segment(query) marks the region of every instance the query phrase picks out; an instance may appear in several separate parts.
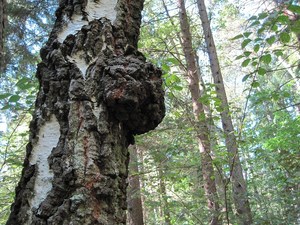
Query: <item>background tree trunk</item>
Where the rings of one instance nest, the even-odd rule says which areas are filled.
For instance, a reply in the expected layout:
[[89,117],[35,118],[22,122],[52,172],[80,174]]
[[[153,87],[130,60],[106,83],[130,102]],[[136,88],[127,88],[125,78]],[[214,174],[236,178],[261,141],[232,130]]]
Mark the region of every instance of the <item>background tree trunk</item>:
[[2,72],[4,64],[4,45],[5,35],[4,37],[6,23],[7,21],[7,17],[6,8],[7,4],[6,0],[0,0],[0,72]]
[[225,135],[225,140],[230,160],[229,161],[231,169],[231,177],[233,189],[233,197],[236,210],[241,223],[242,224],[252,224],[252,219],[249,201],[248,201],[246,184],[245,180],[243,176],[242,168],[239,156],[237,143],[231,118],[229,110],[229,105],[227,99],[226,93],[216,50],[207,14],[205,5],[203,0],[197,0],[201,20],[209,57],[210,61],[210,65],[214,82],[216,89],[217,97],[221,100],[221,104],[222,108],[221,115],[222,124]]
[[143,0],[135,1],[120,0],[90,1],[60,1],[60,6],[56,12],[57,20],[46,46],[41,49],[42,62],[38,65],[37,74],[40,85],[35,111],[30,126],[30,141],[28,145],[21,179],[16,190],[16,196],[7,224],[46,224],[50,225],[67,224],[126,224],[126,193],[129,157],[127,146],[135,141],[133,135],[143,133],[155,128],[164,116],[164,109],[161,71],[145,61],[145,57],[136,50],[139,33]]
[[169,205],[167,197],[167,191],[166,186],[163,169],[162,166],[163,168],[162,162],[157,169],[158,171],[159,183],[161,198],[162,208],[162,212],[164,219],[164,225],[171,225],[171,216],[169,208]]
[[131,148],[130,149],[130,155],[129,172],[129,176],[128,195],[127,193],[128,199],[128,217],[129,225],[142,225],[144,224],[143,215],[143,207],[141,197],[141,190],[139,173],[138,158],[137,146],[136,145]]
[[196,123],[197,128],[197,136],[199,144],[203,181],[204,179],[204,187],[209,209],[211,211],[212,217],[210,224],[220,224],[220,210],[218,200],[214,175],[214,171],[212,162],[209,136],[209,132],[208,127],[205,120],[205,114],[204,109],[202,104],[199,100],[200,98],[200,94],[199,79],[197,71],[198,71],[196,62],[195,58],[195,54],[192,45],[192,39],[186,11],[185,4],[183,0],[179,0],[178,2],[180,13],[179,11],[180,19],[180,24],[182,36],[183,49],[187,65],[187,78],[190,92],[192,97],[193,111]]

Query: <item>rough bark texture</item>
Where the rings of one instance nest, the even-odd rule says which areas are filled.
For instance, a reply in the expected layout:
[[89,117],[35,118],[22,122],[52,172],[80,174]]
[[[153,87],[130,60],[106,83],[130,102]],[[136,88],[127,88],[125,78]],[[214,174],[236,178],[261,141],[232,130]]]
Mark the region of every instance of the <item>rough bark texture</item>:
[[184,0],[179,0],[180,18],[180,22],[181,30],[183,41],[183,49],[187,65],[187,78],[189,85],[189,89],[191,93],[193,106],[193,111],[197,125],[197,128],[199,147],[201,155],[201,162],[205,193],[207,198],[208,206],[212,214],[212,218],[209,224],[221,224],[220,217],[220,211],[215,181],[214,176],[214,171],[212,162],[209,135],[209,131],[205,119],[202,118],[205,117],[205,114],[203,106],[199,101],[200,97],[200,92],[199,79],[197,71],[197,66],[195,58],[195,54],[192,46],[192,42],[190,30],[185,7]]
[[7,21],[7,15],[6,10],[7,4],[6,0],[0,0],[0,72],[1,72],[3,68],[4,53],[3,51],[5,35],[4,37],[5,26]]
[[229,161],[231,169],[231,178],[233,189],[233,198],[236,210],[241,224],[252,224],[252,219],[249,201],[248,201],[246,184],[245,180],[243,176],[242,168],[239,156],[237,143],[231,118],[229,110],[229,105],[227,99],[226,93],[216,50],[207,14],[205,5],[203,0],[197,0],[198,7],[207,46],[211,69],[214,82],[216,89],[217,96],[221,101],[222,110],[221,115],[222,124],[225,136],[226,147],[227,147],[229,157]]
[[143,215],[143,209],[141,195],[141,190],[139,174],[138,157],[137,146],[132,147],[134,148],[130,148],[130,153],[129,174],[128,196],[128,224],[131,225],[142,225],[144,224]]
[[[133,135],[143,133],[155,128],[164,116],[164,109],[161,71],[146,61],[143,55],[136,50],[143,4],[143,0],[137,1],[120,0],[116,1],[88,1],[82,0],[72,1],[62,0],[56,13],[57,19],[53,30],[45,47],[41,49],[42,62],[38,65],[37,74],[40,86],[36,102],[36,107],[30,127],[30,141],[28,145],[21,179],[16,190],[16,197],[11,209],[11,214],[7,222],[8,225],[25,224],[53,225],[66,224],[98,224],[109,225],[126,223],[126,193],[129,156],[127,146],[135,141]],[[115,13],[116,17],[111,20],[105,18]]]

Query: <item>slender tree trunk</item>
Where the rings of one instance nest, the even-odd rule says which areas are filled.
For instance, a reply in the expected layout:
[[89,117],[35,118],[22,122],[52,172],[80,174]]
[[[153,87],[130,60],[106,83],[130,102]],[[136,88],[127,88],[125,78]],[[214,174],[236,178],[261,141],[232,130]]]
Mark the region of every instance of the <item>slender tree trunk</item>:
[[2,72],[4,65],[4,45],[5,35],[4,37],[6,23],[7,21],[7,14],[6,12],[7,4],[6,0],[0,0],[0,72]]
[[138,160],[138,156],[137,147],[136,145],[129,149],[131,154],[130,155],[129,172],[129,176],[128,197],[128,217],[129,225],[142,225],[144,224],[143,217],[143,209],[141,197],[141,191],[139,173]]
[[164,110],[161,71],[145,61],[144,56],[136,50],[139,32],[143,0],[130,1],[124,0],[82,1],[70,1],[62,0],[56,13],[57,20],[47,43],[41,50],[42,62],[38,65],[37,74],[40,85],[32,121],[30,125],[30,140],[28,145],[21,179],[16,190],[16,196],[7,225],[44,224],[52,225],[69,224],[92,224],[109,225],[126,223],[126,193],[129,156],[127,146],[135,141],[133,135],[143,133],[155,128],[163,118]]
[[183,40],[183,49],[187,65],[187,78],[189,85],[189,89],[191,93],[193,106],[193,111],[194,115],[197,125],[197,129],[198,135],[197,135],[201,157],[202,174],[203,176],[205,193],[207,198],[208,207],[212,215],[211,224],[221,224],[220,217],[220,212],[217,193],[216,189],[212,159],[210,155],[211,153],[208,127],[205,120],[205,114],[203,106],[199,101],[200,97],[199,77],[198,77],[196,60],[192,45],[192,39],[189,25],[186,12],[185,4],[183,0],[179,0],[179,10],[181,31]]
[[231,173],[231,177],[233,188],[233,194],[234,202],[237,213],[240,220],[241,224],[252,224],[252,219],[249,201],[248,202],[246,183],[243,176],[242,168],[239,157],[237,143],[231,118],[229,110],[229,106],[227,100],[224,84],[221,72],[214,42],[204,2],[204,0],[197,0],[199,11],[200,17],[202,22],[203,30],[208,51],[210,62],[211,69],[214,82],[216,88],[217,96],[221,101],[222,107],[221,117],[223,129],[224,129],[226,145],[229,155],[230,159]]
[[[215,176],[215,183],[219,201],[219,207],[221,207],[222,201],[224,201],[224,205],[226,205],[226,200],[224,191],[225,185],[223,181],[223,175],[222,168],[215,165],[215,166],[217,170],[214,172]],[[206,116],[210,122],[207,122],[209,132],[211,153],[214,155],[214,149],[217,145],[217,142],[216,137],[217,133],[215,130],[215,126],[212,119],[211,111],[208,106],[203,105],[203,109],[205,113]],[[206,93],[205,89],[204,82],[201,75],[200,66],[198,60],[197,55],[195,55],[196,59],[195,59],[197,67],[197,71],[199,79],[200,96],[201,96]],[[166,4],[164,0],[162,2],[166,13],[173,26],[175,27],[175,22],[174,24],[173,19],[170,15]],[[176,57],[180,62],[180,55],[175,43],[173,39],[169,41],[171,41],[175,50],[176,56]],[[183,46],[183,43],[181,37],[179,33],[176,33],[177,38],[181,46]],[[182,64],[180,64],[180,69],[183,71],[187,71],[186,67]],[[227,211],[225,210],[220,208],[221,212],[222,211]],[[219,220],[222,220],[222,216],[221,219]]]
[[[140,174],[143,174],[143,176],[140,176],[140,185],[142,190],[146,189],[145,188],[144,177],[145,171],[143,161],[144,163],[144,149],[146,149],[142,146],[139,146],[138,151],[138,157],[141,163],[140,168]],[[146,225],[148,220],[147,221],[148,216],[148,212],[146,207],[145,206],[145,196],[143,195],[141,195],[141,198],[143,209],[144,224]]]
[[[203,107],[207,120],[206,119],[209,132],[210,142],[210,147],[211,151],[212,159],[216,159],[218,156],[216,150],[216,149],[218,145],[218,136],[220,136],[218,130],[217,132],[217,127],[214,123],[212,112],[210,106],[203,105]],[[225,188],[224,177],[222,166],[223,165],[214,165],[215,170],[214,175],[215,173],[215,182],[216,188],[218,195],[220,211],[223,212],[223,211],[227,211],[227,200],[225,192]],[[203,96],[203,94],[207,94],[203,78],[201,75],[200,67],[198,57],[196,59],[197,66],[197,70],[199,75],[200,85],[200,90],[202,90],[202,93],[200,93],[200,96]]]
[[171,218],[169,208],[169,204],[167,198],[166,185],[164,177],[164,174],[162,169],[162,165],[160,165],[158,169],[159,177],[160,192],[161,196],[162,204],[162,212],[164,219],[164,225],[171,225]]
[[[209,132],[211,153],[214,155],[214,148],[217,146],[217,142],[216,137],[217,133],[215,130],[215,126],[212,119],[211,111],[208,106],[203,105],[203,109],[204,111],[206,116],[210,122],[207,123]],[[224,191],[225,185],[223,181],[223,175],[222,168],[215,165],[217,169],[215,173],[215,183],[220,202],[219,204],[221,204],[223,200],[224,202],[224,206],[226,202]],[[200,95],[201,96],[206,93],[205,89],[204,82],[201,75],[200,66],[198,60],[197,55],[195,55],[196,59],[197,71],[199,79],[199,83]],[[166,4],[164,0],[162,2],[166,13],[171,23],[174,27],[176,26],[174,22],[173,23],[173,19],[170,15]],[[173,39],[169,41],[171,41],[175,50],[176,56],[176,57],[180,62],[180,55],[177,48],[176,49],[176,44],[174,40]],[[181,46],[183,46],[183,43],[181,37],[179,33],[176,33],[177,38]],[[181,71],[185,71],[187,70],[183,64],[178,65],[180,66]],[[221,211],[225,211],[226,210],[220,209]]]

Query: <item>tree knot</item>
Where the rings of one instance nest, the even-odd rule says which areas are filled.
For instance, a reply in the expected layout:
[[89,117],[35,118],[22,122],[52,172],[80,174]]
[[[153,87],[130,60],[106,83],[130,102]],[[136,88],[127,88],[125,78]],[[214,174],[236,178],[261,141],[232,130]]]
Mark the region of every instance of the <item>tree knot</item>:
[[164,92],[162,88],[161,70],[159,69],[149,62],[145,62],[144,58],[140,56],[140,52],[138,57],[137,54],[115,57],[108,60],[101,79],[101,83],[103,92],[103,97],[109,109],[118,120],[124,123],[125,127],[133,134],[141,134],[153,129],[161,122],[165,114],[164,97]]

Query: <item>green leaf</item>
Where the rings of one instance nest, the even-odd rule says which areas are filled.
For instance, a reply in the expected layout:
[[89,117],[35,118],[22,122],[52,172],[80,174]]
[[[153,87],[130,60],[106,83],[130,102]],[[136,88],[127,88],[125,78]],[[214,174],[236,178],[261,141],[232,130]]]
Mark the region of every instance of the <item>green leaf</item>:
[[243,36],[247,38],[253,33],[251,32],[247,32],[243,33]]
[[244,35],[240,34],[238,35],[237,35],[234,37],[229,40],[236,40],[244,37],[242,36]]
[[253,40],[249,39],[245,39],[242,43],[241,45],[242,49],[243,49]]
[[289,5],[287,9],[293,12],[294,13],[300,14],[300,6],[296,5]]
[[170,77],[171,80],[176,83],[179,82],[180,82],[180,78],[174,74],[173,73]]
[[276,91],[275,93],[272,93],[271,96],[273,100],[278,101],[280,96],[279,95]]
[[273,26],[271,28],[272,31],[276,32],[278,30],[278,26],[275,24],[273,24]]
[[5,94],[0,94],[0,100],[4,99],[12,95],[9,93],[3,93]]
[[32,100],[32,99],[35,100],[36,98],[36,96],[34,95],[29,95],[25,97],[27,98],[25,99]]
[[284,92],[283,92],[282,96],[283,94],[283,97],[287,98],[291,97],[291,93],[286,91]]
[[35,83],[30,79],[26,77],[24,77],[18,81],[16,85],[17,87],[18,85],[18,88],[22,90],[26,90],[34,87],[35,85]]
[[217,97],[212,97],[212,98],[214,101],[214,105],[217,106],[221,106],[222,104],[221,100]]
[[257,43],[262,41],[264,39],[260,38],[257,38],[253,41]]
[[5,105],[5,106],[0,109],[2,110],[6,110],[11,108],[12,107],[8,104]]
[[274,53],[275,55],[279,57],[279,56],[283,56],[283,52],[280,50],[276,50]]
[[177,59],[175,58],[167,58],[166,61],[170,62],[175,65],[179,65],[179,63]]
[[20,100],[21,96],[17,95],[12,95],[9,99],[8,101],[11,102],[16,102]]
[[224,111],[223,109],[224,108],[220,106],[216,106],[216,111],[220,113]]
[[269,14],[265,12],[263,12],[258,15],[258,19],[262,19],[266,18]]
[[277,17],[276,21],[281,23],[284,24],[289,24],[290,22],[288,16],[284,15],[281,15]]
[[253,88],[256,88],[260,86],[260,83],[257,81],[253,81],[251,85]]
[[178,91],[184,90],[183,89],[183,87],[176,85],[174,85],[173,88]]
[[257,73],[260,75],[265,75],[266,73],[266,69],[265,69],[261,67],[259,67]]
[[248,66],[249,62],[250,64],[251,59],[247,59],[243,61],[241,65],[243,66],[241,67],[245,67]]
[[210,96],[206,94],[204,95],[199,98],[199,102],[200,102],[205,105],[209,105],[210,103]]
[[250,64],[254,67],[256,67],[258,64],[258,62],[256,61],[254,61]]
[[272,36],[268,38],[267,37],[266,42],[270,45],[271,45],[275,42],[276,38],[275,36]]
[[283,43],[288,43],[289,42],[291,38],[289,34],[287,32],[283,32],[281,33],[280,34],[280,41]]
[[260,49],[260,45],[258,44],[256,44],[253,49],[255,53],[256,51],[256,54],[259,50]]
[[257,20],[257,16],[253,16],[248,19],[249,20]]
[[236,57],[235,60],[238,60],[245,57],[244,55],[240,55]]
[[248,51],[245,51],[244,54],[246,57],[250,56],[252,52]]
[[260,24],[260,22],[258,21],[254,21],[251,25],[250,23],[250,27],[252,27]]
[[251,76],[248,74],[246,75],[242,78],[242,82],[244,82]]
[[298,20],[296,21],[294,21],[291,26],[291,31],[296,33],[296,34],[300,33],[300,21]]
[[267,55],[262,55],[261,57],[261,61],[266,64],[270,64],[270,63],[272,60],[272,58],[270,54],[265,54]]
[[170,87],[174,85],[175,84],[180,82],[180,78],[174,74],[167,74],[164,76],[165,80],[166,86],[169,86]]
[[168,72],[170,71],[170,67],[166,64],[162,64],[161,67],[163,71]]
[[19,87],[21,91],[22,90],[26,90],[30,89],[34,87],[34,84],[30,83],[29,83],[22,85]]
[[19,80],[18,81],[16,85],[19,85],[25,83],[30,82],[30,79],[26,77],[24,77]]
[[206,117],[205,113],[200,113],[198,117],[200,121],[205,121]]
[[258,29],[257,34],[261,34],[266,30],[264,29],[266,28],[262,27]]

